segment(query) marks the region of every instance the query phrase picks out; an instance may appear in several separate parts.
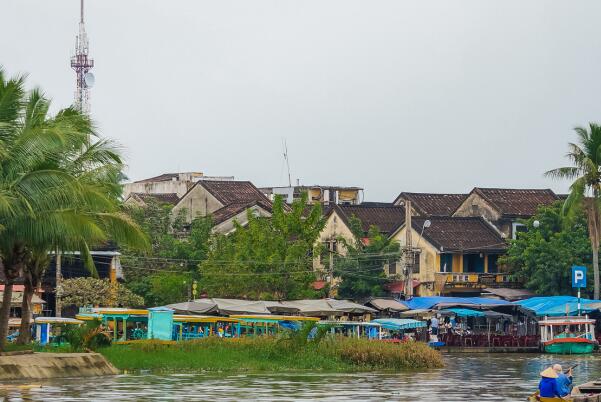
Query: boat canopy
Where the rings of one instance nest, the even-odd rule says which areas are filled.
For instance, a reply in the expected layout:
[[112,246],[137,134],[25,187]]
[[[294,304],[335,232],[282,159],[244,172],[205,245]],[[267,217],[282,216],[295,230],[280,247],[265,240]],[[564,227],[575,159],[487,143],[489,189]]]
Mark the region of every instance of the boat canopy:
[[373,320],[374,323],[378,323],[384,328],[391,330],[401,330],[414,329],[419,328],[426,327],[426,322],[410,319],[381,318],[383,319],[377,319]]
[[76,319],[63,317],[38,317],[34,319],[35,324],[71,324],[76,325],[83,324],[84,321]]
[[[555,316],[578,315],[578,298],[571,296],[540,296],[514,302],[514,304],[527,311],[537,316]],[[598,308],[600,300],[581,299],[581,312],[586,314],[599,309]]]
[[430,309],[444,307],[470,306],[478,308],[505,305],[511,305],[510,302],[504,300],[476,297],[455,297],[433,296],[426,297],[415,297],[407,301],[402,302],[408,307],[413,310],[418,309]]

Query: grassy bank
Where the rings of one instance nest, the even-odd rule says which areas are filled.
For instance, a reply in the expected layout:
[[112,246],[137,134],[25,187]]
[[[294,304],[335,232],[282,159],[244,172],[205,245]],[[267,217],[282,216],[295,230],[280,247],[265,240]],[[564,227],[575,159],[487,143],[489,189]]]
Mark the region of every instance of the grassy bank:
[[271,371],[294,370],[354,371],[379,369],[384,370],[395,370],[442,367],[443,363],[440,353],[421,343],[393,344],[359,339],[343,338],[329,339],[316,344],[297,345],[278,339],[267,337],[227,339],[211,338],[174,344],[163,344],[151,341],[127,345],[116,345],[98,350],[119,369],[130,370],[149,369],[153,370],[208,371]]

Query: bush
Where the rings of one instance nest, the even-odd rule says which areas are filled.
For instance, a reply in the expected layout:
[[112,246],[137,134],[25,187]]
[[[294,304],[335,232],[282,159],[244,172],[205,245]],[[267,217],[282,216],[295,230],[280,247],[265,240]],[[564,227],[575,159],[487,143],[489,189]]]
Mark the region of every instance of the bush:
[[61,330],[62,336],[65,341],[69,343],[71,352],[79,352],[84,351],[87,349],[96,350],[101,347],[110,346],[111,342],[109,335],[105,333],[100,320],[87,321],[82,325],[62,325]]

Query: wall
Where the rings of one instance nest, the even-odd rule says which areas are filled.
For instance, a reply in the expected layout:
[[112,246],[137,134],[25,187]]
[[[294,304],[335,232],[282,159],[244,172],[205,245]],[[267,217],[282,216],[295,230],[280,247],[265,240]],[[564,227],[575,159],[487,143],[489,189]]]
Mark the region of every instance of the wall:
[[223,205],[201,185],[199,183],[187,193],[174,207],[172,211],[172,216],[177,216],[179,212],[183,209],[186,211],[186,222],[191,223],[194,218],[207,216],[208,215],[223,207]]
[[[249,210],[245,210],[231,218],[213,227],[212,230],[214,233],[227,234],[235,230],[234,220],[244,227],[248,222],[247,211]],[[258,213],[262,217],[270,217],[271,213],[256,205],[249,208],[254,213]]]
[[178,197],[182,197],[187,192],[189,187],[193,183],[192,182],[171,180],[171,181],[152,182],[144,183],[126,183],[123,188],[123,197],[126,198],[131,192],[138,193],[156,194],[159,193],[176,193]]
[[0,380],[5,381],[20,380],[18,381],[46,379],[65,377],[93,377],[118,374],[118,370],[107,361],[102,355],[95,353],[32,353],[34,354],[6,355],[0,356]]
[[[325,227],[321,232],[316,243],[317,244],[322,244],[327,241],[333,240],[341,237],[350,242],[354,241],[354,236],[340,216],[334,211],[327,218]],[[316,270],[325,268],[319,256],[315,256],[313,263],[313,266]],[[339,242],[336,251],[342,255],[346,255],[346,251]],[[323,261],[324,265],[328,263],[328,261]]]

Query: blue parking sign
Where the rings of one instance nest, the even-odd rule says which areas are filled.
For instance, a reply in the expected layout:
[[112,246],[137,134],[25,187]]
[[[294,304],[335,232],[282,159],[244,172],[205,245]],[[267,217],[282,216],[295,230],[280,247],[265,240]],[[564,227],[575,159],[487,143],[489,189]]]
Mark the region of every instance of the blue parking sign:
[[575,288],[585,288],[586,286],[586,272],[587,268],[583,266],[572,266],[572,287]]

